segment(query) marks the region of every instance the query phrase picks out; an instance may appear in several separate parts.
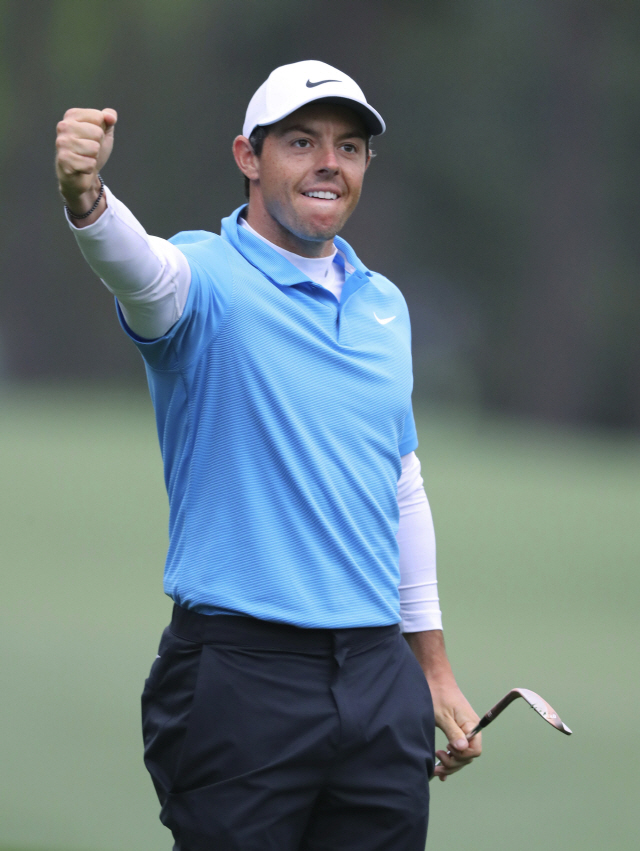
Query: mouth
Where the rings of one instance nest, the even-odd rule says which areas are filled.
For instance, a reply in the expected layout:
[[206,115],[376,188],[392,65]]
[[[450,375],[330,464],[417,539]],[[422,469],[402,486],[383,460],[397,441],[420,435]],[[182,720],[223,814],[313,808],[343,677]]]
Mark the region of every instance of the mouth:
[[331,191],[308,191],[301,193],[306,197],[323,200],[335,201],[340,197],[338,193]]

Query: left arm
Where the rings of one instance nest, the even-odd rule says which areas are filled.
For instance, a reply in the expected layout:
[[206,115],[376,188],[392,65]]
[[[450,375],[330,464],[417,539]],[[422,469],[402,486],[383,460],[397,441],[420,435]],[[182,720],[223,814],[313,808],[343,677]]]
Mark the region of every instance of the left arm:
[[440,629],[405,634],[405,638],[424,671],[432,696],[436,725],[447,735],[448,751],[440,750],[435,753],[442,763],[435,770],[435,775],[444,781],[449,774],[455,773],[481,754],[481,734],[477,734],[470,742],[466,739],[465,732],[470,732],[479,721],[479,717],[474,711],[460,690],[455,680],[445,649],[443,633]]
[[433,522],[420,471],[420,463],[413,452],[402,457],[402,472],[398,485],[398,500],[400,518],[397,538],[400,550],[400,598],[403,632],[408,643],[425,673],[432,695],[436,724],[448,738],[448,752],[437,751],[442,764],[436,768],[435,774],[442,780],[466,765],[481,753],[481,736],[477,735],[469,743],[465,736],[475,725],[479,719],[457,685],[445,650],[440,609],[438,600]]

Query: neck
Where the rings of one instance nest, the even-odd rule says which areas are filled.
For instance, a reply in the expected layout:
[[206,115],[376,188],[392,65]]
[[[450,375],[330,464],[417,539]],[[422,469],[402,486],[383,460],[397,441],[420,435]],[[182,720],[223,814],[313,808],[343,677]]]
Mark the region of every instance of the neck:
[[335,247],[332,239],[324,241],[307,240],[298,236],[285,228],[264,209],[250,202],[245,218],[250,226],[263,237],[281,248],[304,257],[313,258],[326,257],[332,255]]

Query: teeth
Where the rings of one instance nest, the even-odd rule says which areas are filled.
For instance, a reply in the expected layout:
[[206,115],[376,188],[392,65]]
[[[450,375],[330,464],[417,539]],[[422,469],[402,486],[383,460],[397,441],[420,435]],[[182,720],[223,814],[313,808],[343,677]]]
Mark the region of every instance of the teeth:
[[308,197],[318,198],[328,200],[337,200],[338,196],[337,194],[332,192],[326,191],[314,191],[312,192],[305,192],[304,194]]

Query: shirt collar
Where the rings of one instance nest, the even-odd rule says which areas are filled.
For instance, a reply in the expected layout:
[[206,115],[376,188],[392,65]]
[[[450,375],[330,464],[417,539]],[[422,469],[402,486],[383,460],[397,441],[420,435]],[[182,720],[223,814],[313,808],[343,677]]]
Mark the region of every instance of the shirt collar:
[[[267,243],[255,236],[247,229],[238,224],[239,217],[246,208],[246,204],[237,209],[228,217],[222,219],[222,237],[234,246],[245,258],[250,263],[278,285],[290,286],[303,283],[309,280],[298,268],[272,248]],[[337,235],[334,239],[335,246],[344,254],[348,263],[356,269],[353,274],[361,278],[370,278],[372,273],[361,262],[349,244]]]

